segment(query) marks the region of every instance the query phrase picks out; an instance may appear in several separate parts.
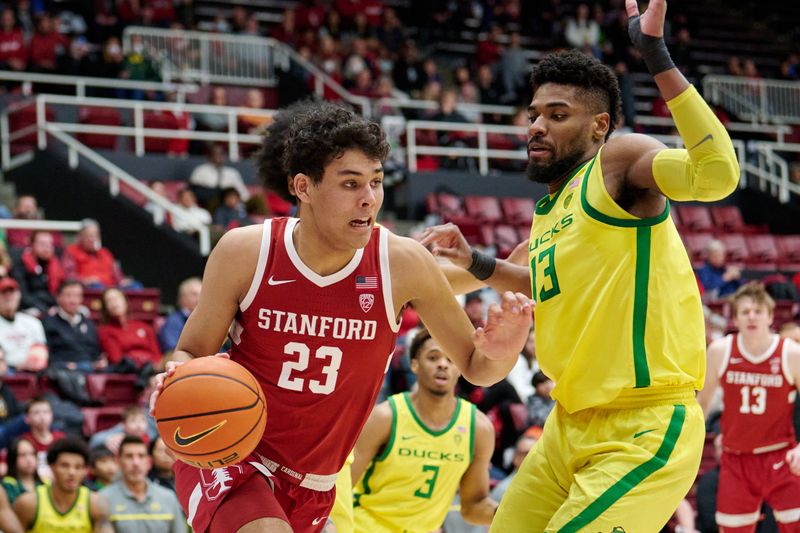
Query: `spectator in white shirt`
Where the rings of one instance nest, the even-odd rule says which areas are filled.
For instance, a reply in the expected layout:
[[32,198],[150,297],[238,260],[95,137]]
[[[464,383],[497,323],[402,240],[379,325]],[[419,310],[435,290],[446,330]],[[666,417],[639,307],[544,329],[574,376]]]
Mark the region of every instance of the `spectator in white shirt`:
[[232,167],[225,166],[225,148],[221,145],[216,144],[211,146],[209,153],[209,162],[200,165],[193,170],[189,180],[190,187],[194,192],[200,205],[210,209],[214,208],[219,204],[221,191],[226,188],[232,187],[238,190],[243,201],[247,201],[250,195],[238,170]]
[[45,333],[41,322],[36,318],[24,313],[18,312],[21,298],[20,287],[13,277],[3,277],[0,281],[0,348],[5,354],[5,358],[8,365],[18,370],[29,371],[38,371],[47,366],[48,356]]
[[[182,189],[178,195],[178,203],[188,215],[207,225],[211,224],[212,218],[209,211],[197,205],[195,193],[190,189]],[[189,217],[175,216],[172,221],[172,226],[176,231],[184,233],[194,233],[198,230],[191,222]]]

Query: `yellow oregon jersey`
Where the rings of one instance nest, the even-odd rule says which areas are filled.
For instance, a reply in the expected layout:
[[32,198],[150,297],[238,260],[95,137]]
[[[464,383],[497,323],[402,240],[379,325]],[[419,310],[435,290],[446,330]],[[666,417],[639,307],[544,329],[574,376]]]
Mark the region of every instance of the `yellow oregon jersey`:
[[63,514],[58,511],[53,504],[51,496],[51,487],[47,485],[40,485],[36,487],[37,501],[37,509],[35,519],[29,532],[34,533],[91,533],[93,529],[89,511],[90,492],[87,487],[81,486],[75,501],[71,508]]
[[461,478],[471,463],[474,446],[475,405],[459,398],[450,424],[440,431],[433,431],[426,427],[413,408],[408,393],[393,395],[388,400],[392,411],[393,421],[390,439],[382,453],[374,458],[355,488],[355,529],[357,533],[408,532],[427,533],[440,528],[458,489]]
[[537,302],[535,313],[537,359],[544,373],[556,382],[552,395],[569,413],[611,402],[625,389],[693,384],[697,390],[702,387],[705,371],[705,344],[704,321],[697,283],[687,254],[669,214],[669,202],[661,215],[645,219],[633,217],[617,205],[606,190],[598,152],[596,156],[577,169],[556,194],[545,197],[537,203],[532,225],[529,252],[534,298]]

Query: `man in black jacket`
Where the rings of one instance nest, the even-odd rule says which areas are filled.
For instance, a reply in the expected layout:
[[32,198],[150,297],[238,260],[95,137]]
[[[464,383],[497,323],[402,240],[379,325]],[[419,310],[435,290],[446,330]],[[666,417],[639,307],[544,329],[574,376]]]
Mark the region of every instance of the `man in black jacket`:
[[60,286],[56,297],[57,307],[53,308],[43,320],[44,327],[50,352],[49,367],[73,370],[89,373],[106,366],[107,362],[101,355],[96,328],[93,322],[87,319],[81,311],[81,307],[83,300],[83,287],[78,281],[65,281]]

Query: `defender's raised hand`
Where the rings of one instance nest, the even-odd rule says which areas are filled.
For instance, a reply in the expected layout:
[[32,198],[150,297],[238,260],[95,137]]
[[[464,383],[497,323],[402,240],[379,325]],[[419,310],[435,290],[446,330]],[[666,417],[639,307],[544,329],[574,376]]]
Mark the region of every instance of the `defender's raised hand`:
[[421,244],[430,250],[433,255],[443,257],[448,259],[455,265],[464,269],[468,269],[472,263],[472,250],[458,227],[455,224],[449,223],[448,224],[433,226],[425,229],[420,235],[418,239]]
[[508,291],[503,294],[501,303],[491,305],[488,310],[487,321],[484,327],[476,329],[473,338],[475,347],[490,359],[499,359],[507,357],[510,352],[515,354],[521,350],[528,338],[530,328],[533,322],[532,312],[534,305],[531,299],[521,293],[513,293]]
[[654,76],[675,68],[674,64],[670,56],[663,38],[666,9],[666,0],[651,0],[645,12],[640,15],[636,0],[626,0],[626,9],[629,19],[628,30],[631,41],[640,52],[650,74]]
[[[639,16],[639,22],[641,31],[644,35],[659,38],[663,37],[666,11],[666,0],[651,0],[645,12],[640,15],[638,8],[637,0],[626,0],[626,9],[629,19]],[[639,47],[638,43],[633,43]]]

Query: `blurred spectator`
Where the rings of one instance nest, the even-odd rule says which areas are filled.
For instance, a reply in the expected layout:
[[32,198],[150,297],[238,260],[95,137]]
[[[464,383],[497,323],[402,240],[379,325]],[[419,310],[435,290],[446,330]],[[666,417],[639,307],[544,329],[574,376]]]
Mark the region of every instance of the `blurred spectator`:
[[[249,134],[260,135],[266,126],[271,122],[271,118],[267,116],[255,114],[251,114],[246,111],[240,111],[238,115],[238,127],[241,132]],[[247,109],[260,110],[264,110],[264,93],[259,89],[254,88],[248,90],[243,108]]]
[[[125,58],[120,41],[116,36],[111,36],[104,42],[102,53],[95,68],[95,75],[106,78],[120,78],[124,67]],[[126,91],[122,89],[106,88],[93,89],[93,94],[103,97],[118,97],[123,98],[127,96]]]
[[26,41],[29,41],[35,29],[35,24],[32,16],[33,12],[29,0],[17,0],[16,5],[16,10],[15,14],[18,25],[22,31]]
[[502,35],[502,29],[496,25],[492,25],[487,35],[479,39],[476,48],[476,63],[478,66],[485,65],[494,65],[501,59],[502,49],[500,42]]
[[[202,112],[195,115],[198,131],[227,131],[228,127],[228,116],[224,113],[218,112],[210,113]],[[217,106],[228,106],[228,101],[227,92],[226,87],[216,86],[211,89],[208,105]]]
[[55,74],[59,56],[64,55],[69,44],[69,39],[58,33],[54,25],[53,20],[49,14],[44,13],[39,16],[37,23],[37,31],[32,37],[29,44],[30,56],[30,70],[34,72],[46,73]]
[[415,43],[411,40],[407,40],[402,48],[398,59],[394,62],[393,77],[395,85],[401,91],[412,94],[421,90],[425,83],[425,77],[418,51]]
[[89,456],[89,468],[90,478],[83,483],[92,490],[97,491],[112,483],[115,479],[119,470],[119,466],[115,454],[105,446],[99,446],[91,448]]
[[[197,204],[195,193],[190,189],[186,188],[181,190],[178,194],[178,204],[191,216],[199,220],[204,224],[208,225],[212,223],[212,219],[211,215],[208,211]],[[197,230],[186,217],[177,216],[172,219],[172,225],[175,231],[192,234],[197,232]]]
[[[480,101],[479,91],[476,85],[472,81],[468,81],[460,86],[458,97],[458,103],[478,105]],[[481,121],[481,113],[476,109],[472,109],[466,110],[462,107],[461,113],[469,122],[478,123]]]
[[103,42],[110,37],[119,33],[119,18],[117,17],[116,2],[113,0],[94,0],[94,13],[93,42]]
[[320,34],[326,35],[336,40],[341,40],[343,32],[342,21],[340,13],[337,10],[333,9],[326,14],[325,22],[323,26],[320,30]]
[[575,18],[568,18],[565,31],[565,38],[570,46],[584,51],[598,58],[602,57],[599,46],[600,42],[600,30],[599,26],[595,20],[589,18],[589,7],[585,4],[580,4],[577,9]]
[[685,76],[690,77],[694,76],[694,65],[691,56],[692,47],[691,40],[691,36],[688,28],[684,27],[679,29],[676,35],[674,43],[670,45],[670,54],[676,66],[683,72]]
[[141,288],[141,284],[133,279],[124,276],[111,251],[101,245],[101,232],[98,222],[92,219],[84,219],[76,237],[76,241],[65,249],[62,261],[66,278],[79,281],[88,287],[102,289],[108,287]]
[[532,381],[535,391],[533,395],[529,398],[527,403],[528,411],[528,422],[530,425],[543,426],[555,403],[550,394],[554,386],[553,381],[549,378],[540,370],[534,374]]
[[226,157],[225,149],[222,145],[214,144],[209,151],[208,162],[200,165],[193,170],[189,179],[189,187],[195,194],[200,205],[212,210],[220,203],[222,190],[233,186],[239,193],[242,200],[246,202],[250,196],[240,173],[237,169],[225,165]]
[[149,479],[165,488],[175,492],[175,475],[172,467],[175,462],[175,458],[170,454],[162,438],[158,437],[151,442],[149,450],[153,462],[152,467],[148,475]]
[[423,73],[423,80],[424,84],[435,82],[441,84],[442,82],[442,77],[438,69],[438,65],[436,61],[432,58],[428,58],[424,60],[422,67]]
[[707,257],[706,264],[697,271],[698,277],[704,288],[705,293],[711,301],[719,299],[734,293],[738,289],[741,284],[741,269],[734,265],[726,265],[726,249],[724,244],[720,241],[715,239],[709,242],[707,249]]
[[48,356],[45,334],[41,322],[32,316],[18,311],[21,297],[19,286],[15,279],[11,277],[2,277],[0,281],[0,347],[5,355],[6,363],[11,367],[20,371],[38,372],[47,366]]
[[91,46],[84,36],[80,36],[73,39],[69,46],[67,53],[59,57],[58,64],[58,71],[65,75],[86,77],[96,75],[97,62],[91,50]]
[[781,64],[779,78],[786,80],[800,80],[800,56],[796,53],[791,53]]
[[296,9],[296,21],[299,29],[312,28],[310,29],[318,30],[324,22],[326,9],[325,6],[313,0],[300,0],[299,4]]
[[[153,218],[153,224],[160,225],[164,223],[166,218],[166,212],[164,208],[151,200],[148,200],[144,206],[144,210],[151,214]],[[152,180],[147,184],[152,192],[162,197],[166,197],[165,193],[166,193],[164,182],[160,180]]]
[[152,459],[148,452],[147,444],[136,436],[126,436],[120,444],[118,456],[121,478],[101,490],[100,494],[106,498],[114,511],[111,522],[116,533],[139,533],[145,531],[149,533],[185,533],[187,529],[186,521],[175,493],[151,481],[147,476],[152,464]]
[[726,67],[727,74],[733,76],[744,76],[744,70],[741,64],[741,59],[737,56],[729,56]]
[[35,447],[37,462],[37,471],[40,478],[47,483],[52,479],[52,474],[47,459],[47,451],[54,442],[65,437],[63,432],[52,429],[53,419],[53,412],[50,402],[44,396],[36,396],[29,401],[25,410],[25,419],[31,430],[21,436],[28,441]]
[[147,434],[147,421],[144,409],[138,406],[129,406],[124,411],[122,417],[122,421],[107,430],[101,431],[91,436],[89,443],[92,448],[100,446],[105,446],[117,455],[119,451],[119,445],[126,436],[135,436],[149,443],[149,438]]
[[25,71],[28,59],[28,51],[22,30],[16,26],[16,22],[13,10],[11,8],[5,7],[0,15],[0,70]]
[[464,309],[470,321],[475,328],[482,327],[485,325],[485,312],[483,299],[481,296],[480,291],[475,291],[467,294],[465,300]]
[[55,303],[55,295],[59,286],[65,278],[64,270],[59,259],[56,255],[53,236],[50,232],[37,230],[30,235],[30,246],[24,249],[19,259],[14,264],[12,268],[12,274],[19,284],[21,292],[21,306],[25,311],[38,317],[42,317]]
[[247,24],[248,14],[247,10],[243,6],[239,5],[234,5],[230,22],[231,28],[232,33],[242,33],[245,29]]
[[263,36],[259,21],[254,15],[250,15],[247,19],[244,29],[239,34],[259,37]]
[[356,76],[354,85],[349,89],[351,94],[369,98],[373,98],[376,96],[374,91],[371,71],[368,69],[364,69]]
[[[509,46],[502,51],[499,64],[504,93],[502,97],[502,102],[514,103],[518,102],[528,89],[528,83],[527,76],[530,69],[527,58],[521,44],[521,37],[519,32],[512,32],[510,36],[510,41]],[[494,102],[499,104],[501,100],[499,97]]]
[[492,490],[490,495],[493,500],[500,502],[511,482],[516,475],[523,461],[533,447],[538,442],[543,429],[539,426],[530,426],[519,438],[514,449],[514,454],[512,460],[513,469],[511,473],[497,484]]
[[198,303],[202,288],[202,283],[200,278],[195,277],[184,280],[179,286],[178,293],[177,309],[169,315],[167,317],[158,334],[159,343],[163,352],[166,353],[174,350],[187,319]]
[[248,214],[239,192],[235,187],[229,187],[222,190],[221,196],[222,200],[221,203],[214,213],[214,224],[223,231],[231,228],[249,225],[253,223]]
[[107,361],[101,357],[96,328],[93,322],[85,317],[81,311],[83,300],[83,287],[79,282],[67,280],[59,287],[56,298],[57,306],[49,311],[48,315],[43,320],[43,324],[49,349],[49,361],[48,366],[52,368],[62,368],[89,373],[107,366]]
[[[28,220],[41,220],[43,217],[35,197],[24,193],[16,198],[12,216],[15,219]],[[33,231],[28,229],[9,229],[7,232],[7,241],[10,248],[23,248],[29,245],[30,241],[30,237]]]
[[101,323],[98,329],[98,335],[101,351],[105,354],[110,365],[114,365],[119,371],[123,358],[127,358],[134,364],[136,369],[141,369],[149,364],[154,368],[160,368],[162,355],[152,326],[146,323],[130,319],[127,299],[121,290],[113,288],[104,290],[101,301]]
[[534,394],[533,378],[535,374],[539,369],[535,348],[535,333],[533,328],[531,328],[528,338],[525,344],[516,364],[509,373],[506,378],[514,388],[522,403],[527,403],[528,399]]
[[378,27],[377,32],[377,36],[381,43],[389,50],[399,50],[406,40],[407,32],[393,7],[385,7],[383,14],[383,24]]
[[295,12],[292,8],[288,8],[283,11],[281,25],[272,27],[269,32],[270,37],[291,46],[295,45],[298,41],[299,37],[296,26],[296,17]]
[[[120,75],[123,79],[127,79],[133,81],[162,81],[159,72],[149,55],[141,36],[135,34],[131,36],[131,50],[126,56],[123,65],[123,69]],[[146,92],[139,89],[131,90],[130,97],[136,100],[141,100],[145,98]]]
[[357,77],[361,72],[370,70],[369,53],[367,47],[366,39],[356,37],[351,43],[351,51],[344,62],[342,72],[345,82],[354,83]]
[[33,492],[35,488],[43,483],[37,471],[37,455],[35,447],[29,440],[23,438],[13,439],[9,445],[6,460],[8,466],[7,475],[2,478],[2,485],[11,504],[22,494],[26,492]]

